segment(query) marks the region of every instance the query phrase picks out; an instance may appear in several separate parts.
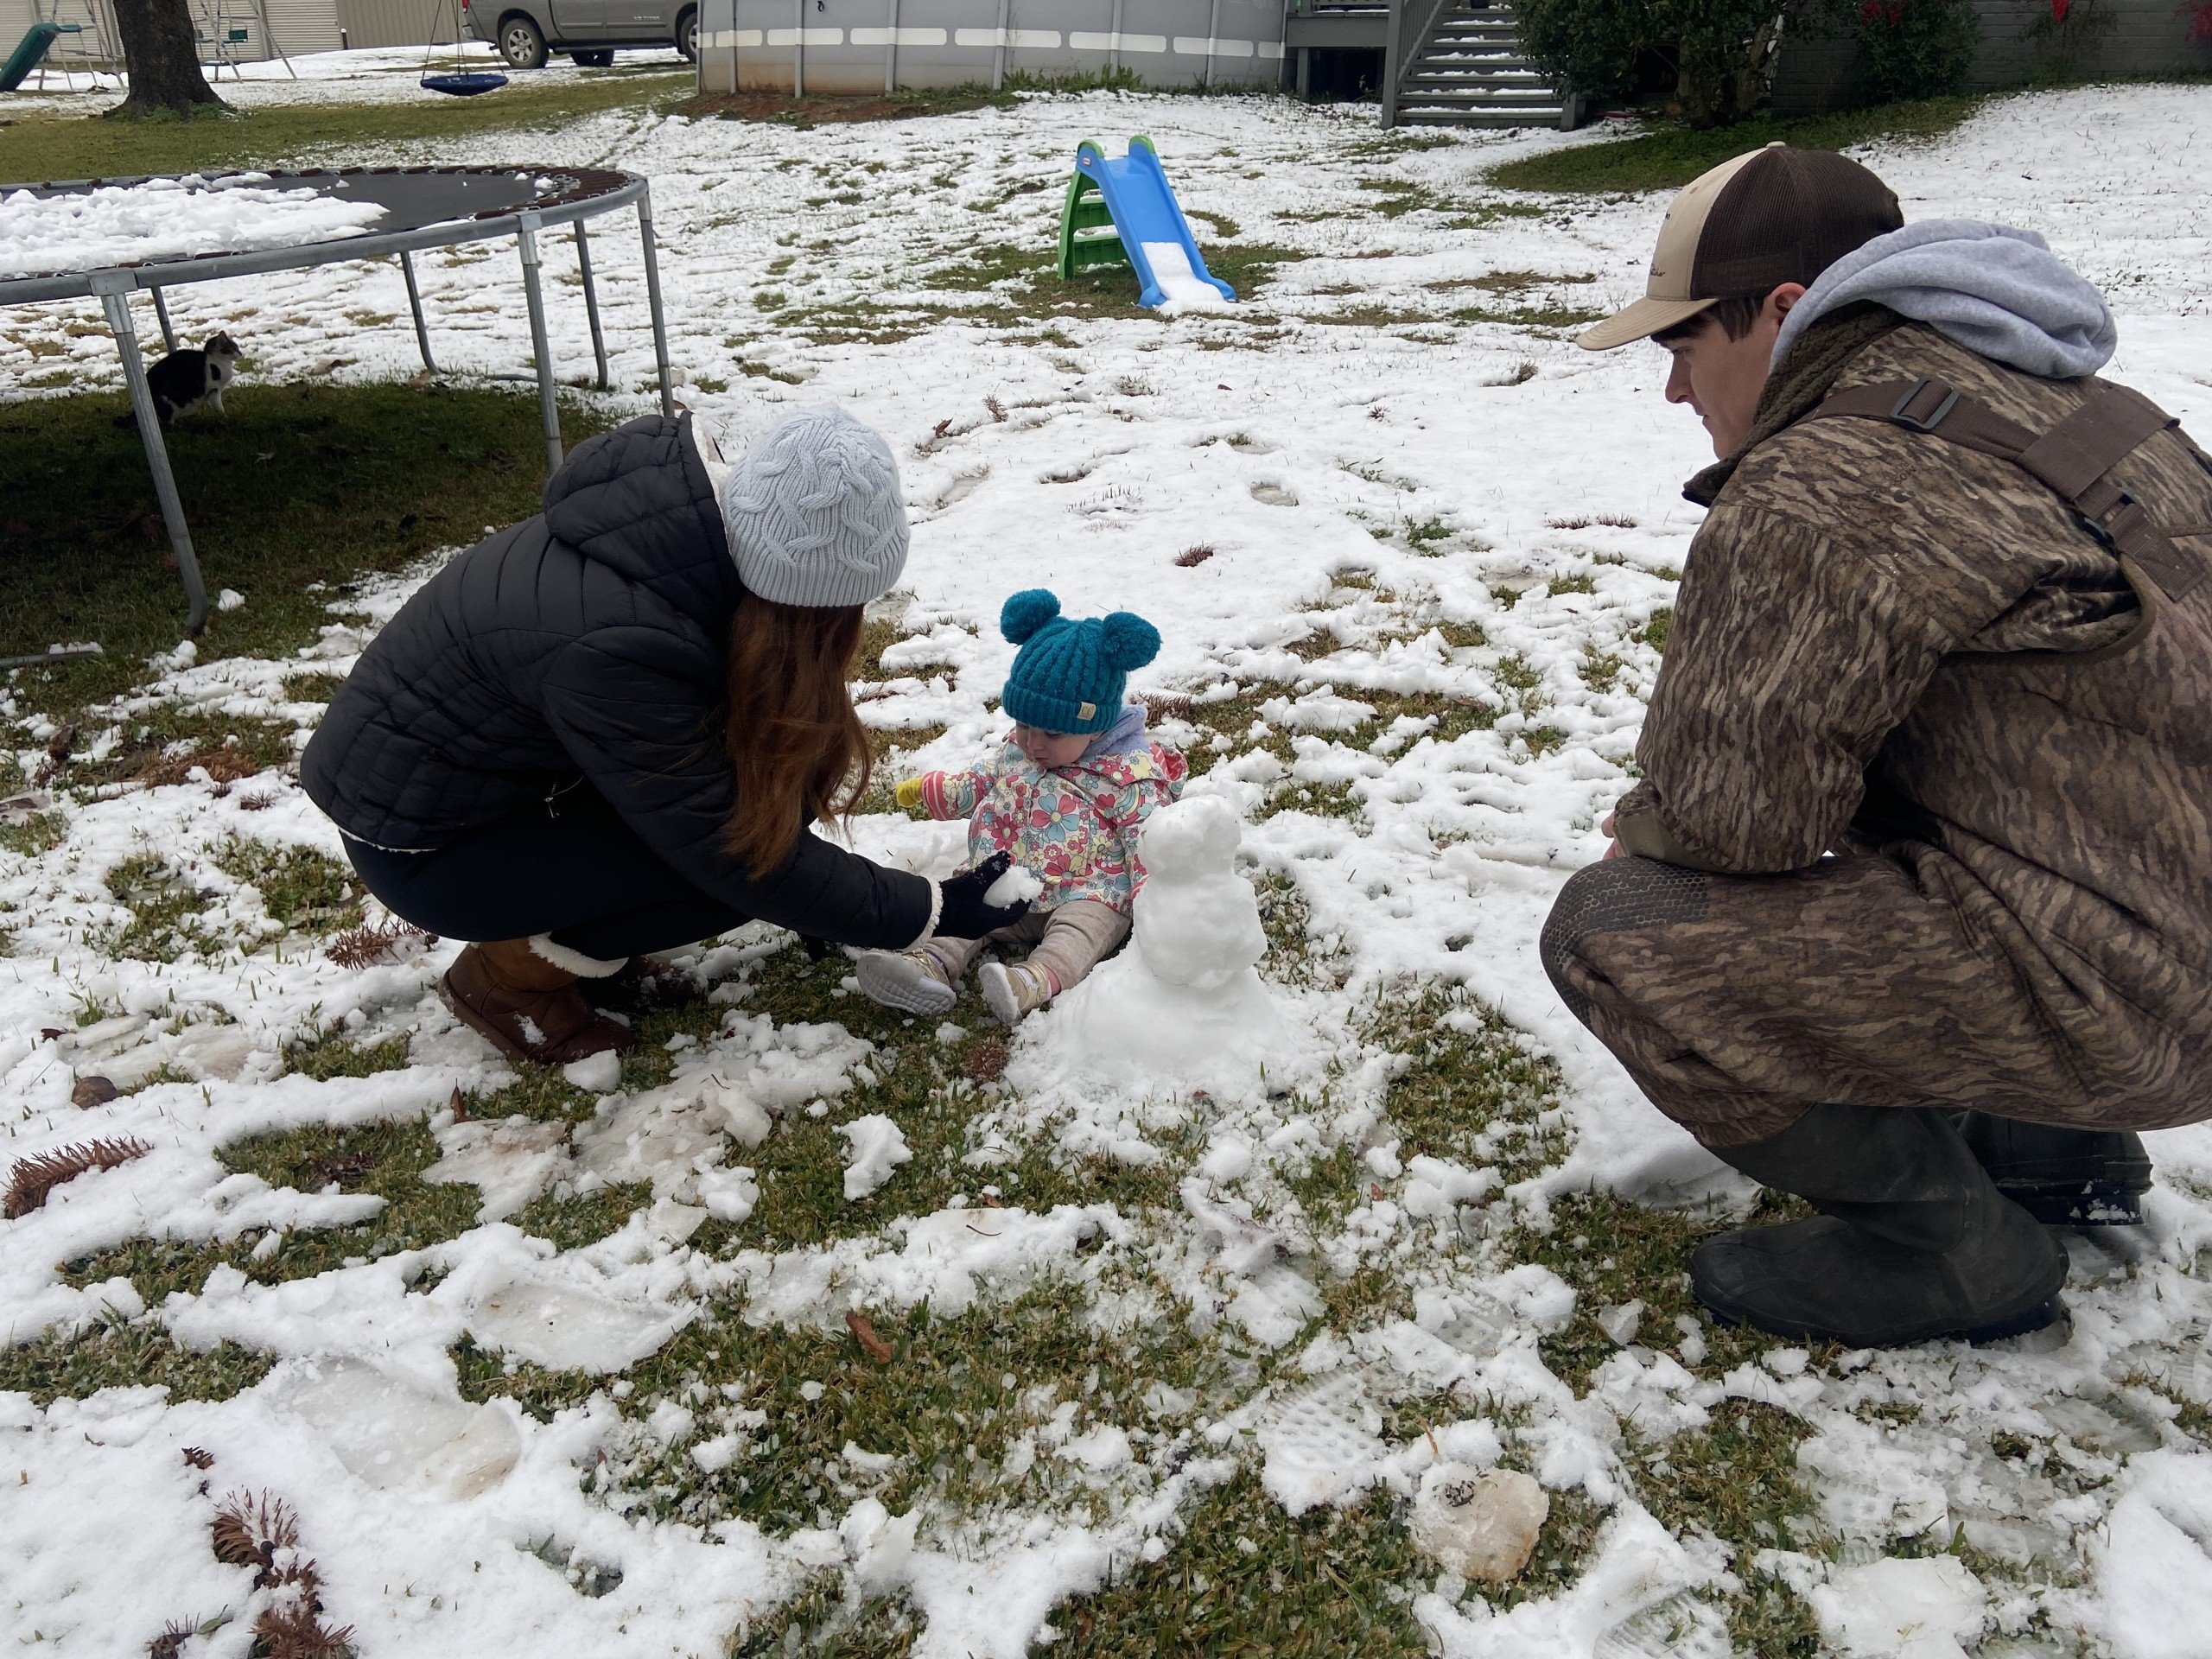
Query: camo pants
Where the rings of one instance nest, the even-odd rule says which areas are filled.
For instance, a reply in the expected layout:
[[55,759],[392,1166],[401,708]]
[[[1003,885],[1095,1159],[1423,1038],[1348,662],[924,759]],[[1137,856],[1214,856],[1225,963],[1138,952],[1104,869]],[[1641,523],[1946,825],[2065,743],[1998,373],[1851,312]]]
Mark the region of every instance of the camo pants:
[[[1817,1103],[1970,1109],[2063,1127],[2139,1129],[2212,1117],[2200,1056],[2089,991],[2070,1003],[2031,991],[2030,978],[1934,881],[1902,858],[1870,851],[1771,877],[1711,874],[1644,858],[1619,858],[1580,870],[1565,886],[1542,932],[1541,961],[1564,1001],[1624,1065],[1652,1103],[1711,1147],[1768,1140]],[[2121,1068],[2098,1063],[2099,1051],[2127,1056]]]

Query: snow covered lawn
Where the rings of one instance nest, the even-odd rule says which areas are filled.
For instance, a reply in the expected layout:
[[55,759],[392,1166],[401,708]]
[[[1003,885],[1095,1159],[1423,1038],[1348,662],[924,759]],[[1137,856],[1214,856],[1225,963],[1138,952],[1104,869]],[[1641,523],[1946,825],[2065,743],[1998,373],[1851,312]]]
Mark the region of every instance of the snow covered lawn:
[[[1073,1009],[1001,1037],[971,989],[942,1024],[878,1010],[785,936],[748,928],[687,957],[710,1001],[635,1013],[640,1048],[609,1076],[517,1071],[449,1018],[430,989],[454,947],[372,930],[323,823],[287,773],[197,754],[181,779],[0,808],[0,1168],[99,1138],[143,1153],[59,1184],[0,1229],[0,1630],[57,1654],[245,1655],[256,1628],[313,1596],[362,1656],[1189,1652],[1498,1655],[2191,1655],[2212,1621],[2212,1132],[2162,1134],[2147,1227],[2072,1241],[2071,1337],[1884,1353],[1811,1352],[1710,1325],[1688,1300],[1687,1251],[1751,1194],[1655,1114],[1557,1003],[1535,963],[1541,918],[1621,791],[1696,513],[1677,497],[1703,435],[1659,400],[1656,352],[1586,357],[1564,331],[1635,292],[1664,200],[1510,198],[1480,182],[1488,164],[1567,137],[1378,134],[1367,114],[1261,99],[1084,96],[905,124],[804,130],[611,113],[494,153],[405,149],[360,161],[603,162],[652,175],[684,397],[740,443],[789,405],[833,397],[884,429],[901,458],[916,533],[906,590],[879,609],[861,689],[891,778],[981,753],[1009,650],[993,622],[1013,588],[1052,586],[1074,615],[1137,609],[1166,638],[1137,685],[1243,826],[1281,1040],[1266,1076],[1206,1088],[1073,1063]],[[2112,296],[2122,327],[2114,371],[2212,439],[2212,259],[2196,142],[2212,139],[2212,87],[2094,89],[1999,102],[1939,145],[1868,155],[1917,216],[1986,216],[2037,228]],[[1106,283],[1067,294],[1041,275],[1075,143],[1148,131],[1238,306],[1161,321]],[[373,264],[171,294],[184,335],[228,327],[264,377],[412,372],[398,270]],[[422,572],[346,594],[296,660],[170,654],[76,747],[96,756],[175,709],[312,729],[311,673],[340,674]],[[1413,1553],[1407,1513],[1437,1464],[1533,1474],[1550,1499],[1533,1561],[1512,1586],[1471,1586]],[[426,297],[442,363],[516,369],[528,351],[511,251],[480,246],[428,263]],[[113,384],[111,351],[81,310],[0,316],[0,373],[49,370],[55,340],[80,382]],[[618,386],[640,391],[652,366],[635,248],[606,234],[594,243]],[[871,852],[937,870],[958,855],[959,828],[908,822],[881,794],[860,833]],[[293,1517],[264,1558],[218,1559],[210,1525],[264,1494]],[[6,697],[21,797],[54,733],[20,679]],[[565,369],[590,359],[564,248],[554,319]]]

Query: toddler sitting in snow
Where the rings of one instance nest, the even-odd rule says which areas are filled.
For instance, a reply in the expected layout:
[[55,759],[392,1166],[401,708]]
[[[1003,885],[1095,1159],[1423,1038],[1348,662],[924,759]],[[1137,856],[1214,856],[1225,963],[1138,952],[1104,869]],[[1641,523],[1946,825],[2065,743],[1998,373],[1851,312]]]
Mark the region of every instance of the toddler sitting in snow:
[[1002,609],[1001,632],[1020,648],[1002,692],[1002,710],[1017,722],[1006,746],[990,762],[972,771],[903,779],[895,791],[900,805],[923,807],[935,819],[969,818],[969,868],[1002,852],[1044,883],[1023,920],[981,940],[934,938],[904,952],[870,952],[858,963],[859,984],[875,1001],[911,1013],[938,1014],[951,1007],[959,979],[987,944],[1028,948],[1026,961],[986,963],[978,979],[992,1014],[1008,1026],[1079,982],[1128,937],[1134,894],[1144,878],[1136,834],[1151,810],[1177,797],[1188,768],[1180,753],[1148,737],[1141,703],[1123,704],[1127,673],[1153,660],[1161,642],[1153,626],[1129,612],[1073,621],[1061,617],[1056,595],[1039,588],[1012,595]]

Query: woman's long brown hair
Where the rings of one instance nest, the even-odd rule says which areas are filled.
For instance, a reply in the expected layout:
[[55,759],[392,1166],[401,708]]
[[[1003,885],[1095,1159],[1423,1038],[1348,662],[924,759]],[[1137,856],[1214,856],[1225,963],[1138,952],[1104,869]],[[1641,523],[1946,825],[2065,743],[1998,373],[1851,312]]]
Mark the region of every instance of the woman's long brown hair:
[[725,743],[735,772],[735,801],[723,836],[726,848],[760,877],[781,864],[809,822],[848,815],[867,790],[872,760],[865,731],[853,707],[846,678],[863,628],[862,607],[824,608],[785,606],[747,594],[738,605],[730,628]]

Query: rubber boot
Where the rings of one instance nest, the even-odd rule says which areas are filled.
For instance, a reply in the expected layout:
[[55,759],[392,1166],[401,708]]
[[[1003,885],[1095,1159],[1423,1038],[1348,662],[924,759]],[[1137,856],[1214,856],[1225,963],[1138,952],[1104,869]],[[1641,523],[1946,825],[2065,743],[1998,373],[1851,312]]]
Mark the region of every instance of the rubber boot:
[[978,982],[990,1012],[1005,1026],[1011,1027],[1031,1012],[1050,1001],[1052,995],[1052,984],[1043,970],[1027,963],[1008,964],[993,962],[986,964],[978,973]]
[[2151,1185],[2151,1163],[2139,1137],[2131,1133],[2057,1128],[1971,1112],[1956,1113],[1953,1119],[1972,1152],[2001,1192],[2047,1225],[2075,1226],[2132,1225],[2142,1223],[2141,1195]]
[[578,988],[579,974],[541,955],[531,938],[468,944],[448,970],[441,985],[442,998],[458,1018],[511,1058],[543,1065],[568,1064],[602,1052],[627,1050],[634,1040],[629,1028],[595,1012]]
[[1715,1316],[1788,1337],[1834,1341],[1850,1347],[1887,1347],[1942,1338],[1992,1340],[2041,1328],[2064,1316],[2058,1295],[2068,1269],[2065,1252],[2026,1210],[1999,1193],[1946,1114],[1823,1103],[1776,1137],[1747,1146],[1712,1148],[1719,1157],[1764,1185],[1802,1196],[1823,1213],[1814,1219],[1719,1234],[1694,1253],[1691,1268],[1694,1294]]

